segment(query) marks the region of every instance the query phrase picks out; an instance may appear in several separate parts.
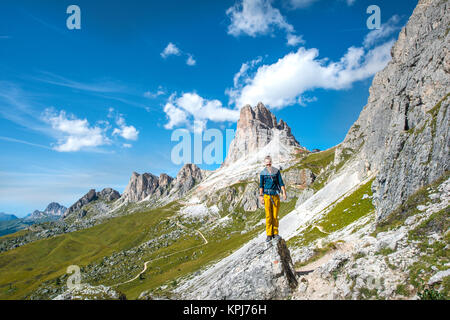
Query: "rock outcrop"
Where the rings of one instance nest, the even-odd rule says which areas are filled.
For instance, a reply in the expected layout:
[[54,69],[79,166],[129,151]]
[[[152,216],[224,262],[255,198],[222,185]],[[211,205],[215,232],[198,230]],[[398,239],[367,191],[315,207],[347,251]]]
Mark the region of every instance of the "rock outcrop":
[[275,116],[265,107],[263,103],[259,102],[256,107],[253,108],[249,105],[244,106],[241,110],[236,132],[234,140],[231,143],[225,160],[222,166],[226,166],[240,159],[253,154],[257,151],[268,145],[276,136],[281,141],[277,142],[283,146],[279,150],[274,150],[272,157],[278,157],[277,151],[282,151],[284,146],[290,149],[297,148],[301,146],[292,134],[289,126],[281,119],[278,123]]
[[144,200],[157,201],[165,198],[174,200],[183,196],[204,178],[205,173],[196,164],[185,164],[180,170],[175,179],[164,173],[158,177],[150,173],[139,174],[134,171],[127,186],[121,198],[121,202],[138,202]]
[[110,287],[105,286],[101,285],[97,286],[92,286],[88,284],[80,284],[78,288],[76,285],[73,289],[68,289],[63,293],[52,299],[55,300],[126,300],[126,296],[122,293],[115,290]]
[[288,247],[283,239],[273,240],[268,244],[263,242],[255,242],[239,255],[239,259],[234,259],[230,260],[213,273],[207,271],[203,274],[184,284],[177,288],[175,292],[181,294],[182,298],[193,299],[244,299],[248,300],[273,299],[286,297],[296,288],[298,283]]
[[171,197],[181,197],[184,195],[203,179],[203,173],[201,169],[197,165],[193,164],[185,164],[178,173],[176,178],[173,182],[173,186],[171,192]]
[[419,188],[437,179],[450,169],[450,138],[449,125],[450,111],[448,107],[450,100],[449,90],[450,86],[450,36],[448,29],[450,22],[450,2],[444,1],[420,0],[406,26],[401,31],[398,39],[391,51],[392,60],[385,69],[377,73],[370,89],[370,96],[358,119],[351,128],[344,141],[336,150],[335,163],[341,162],[346,155],[354,154],[361,173],[378,173],[372,187],[378,220],[385,218],[393,209],[402,203]]
[[71,206],[64,214],[64,218],[81,209],[86,205],[94,201],[99,199],[107,202],[114,201],[120,198],[120,192],[110,188],[106,188],[101,191],[97,193],[95,189],[92,189],[86,194]]
[[[151,196],[155,194],[159,194],[160,196],[165,193],[166,189],[170,184],[173,179],[166,175],[163,176],[162,174],[160,178],[152,174],[148,173],[140,174],[133,172],[129,182],[122,196],[122,199],[125,199],[130,202],[137,202],[145,199],[149,196]],[[161,189],[160,186],[160,179],[161,181]]]
[[283,180],[286,185],[290,185],[297,186],[303,189],[304,189],[311,185],[314,181],[316,177],[313,172],[309,169],[298,169],[294,168],[287,171],[283,172],[282,171]]

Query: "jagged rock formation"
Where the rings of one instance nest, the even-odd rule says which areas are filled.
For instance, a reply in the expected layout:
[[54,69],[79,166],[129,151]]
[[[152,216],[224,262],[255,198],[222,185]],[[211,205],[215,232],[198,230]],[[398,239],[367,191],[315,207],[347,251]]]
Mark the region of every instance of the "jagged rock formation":
[[291,185],[298,186],[303,189],[307,188],[309,186],[314,182],[315,178],[315,176],[313,172],[309,169],[293,169],[282,173],[284,183],[287,185]]
[[175,179],[163,173],[158,177],[149,173],[140,174],[133,172],[129,182],[121,198],[121,202],[138,202],[144,200],[159,200],[169,196],[171,200],[181,197],[184,195],[203,179],[204,175],[204,171],[194,164],[185,164],[180,170]]
[[420,0],[406,26],[400,32],[398,40],[391,50],[392,60],[385,69],[377,73],[370,89],[370,96],[358,119],[351,128],[344,141],[336,150],[335,164],[339,162],[350,155],[356,155],[361,172],[378,172],[373,185],[374,197],[378,220],[387,216],[391,210],[406,200],[413,192],[437,179],[450,168],[449,100],[450,76],[450,37],[448,26],[450,22],[450,3],[446,1]]
[[[263,148],[271,142],[275,136],[279,137],[279,143],[286,147],[293,148],[300,148],[300,145],[292,134],[289,126],[281,119],[278,123],[275,116],[265,107],[263,103],[259,102],[256,107],[253,108],[249,105],[244,106],[241,110],[236,132],[234,140],[231,142],[228,153],[223,165],[226,166],[240,159],[248,156]],[[280,150],[272,150],[275,162]]]
[[174,291],[180,293],[184,299],[247,299],[249,300],[282,298],[287,296],[298,286],[297,277],[292,262],[289,250],[284,240],[274,240],[269,244],[262,242],[256,242],[239,255],[241,259],[228,261],[221,266],[220,270],[213,273],[207,271],[200,277],[191,282],[187,282]]
[[173,179],[169,176],[163,173],[159,178],[149,173],[140,174],[133,172],[129,182],[122,196],[122,199],[125,199],[130,202],[137,202],[145,199],[149,196],[155,195],[160,196],[167,195],[169,187]]
[[173,186],[170,194],[174,197],[180,197],[184,195],[203,179],[203,173],[201,169],[197,165],[193,164],[185,164],[181,169],[177,175],[176,179],[173,182]]
[[120,198],[120,193],[113,189],[109,188],[106,188],[101,191],[97,193],[95,189],[92,189],[86,194],[71,206],[64,214],[64,218],[81,209],[86,205],[94,201],[99,199],[107,202],[116,200]]

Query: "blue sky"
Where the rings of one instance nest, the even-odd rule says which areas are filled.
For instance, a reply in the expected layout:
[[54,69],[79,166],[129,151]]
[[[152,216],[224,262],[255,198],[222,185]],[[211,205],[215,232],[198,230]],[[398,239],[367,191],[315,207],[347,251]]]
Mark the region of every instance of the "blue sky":
[[[113,187],[122,193],[132,172],[166,173],[175,176],[181,166],[171,161],[171,150],[178,143],[171,141],[171,133],[178,128],[187,128],[192,133],[194,122],[204,128],[235,129],[240,107],[247,103],[254,105],[261,100],[280,118],[286,121],[300,144],[308,148],[326,149],[340,143],[366,103],[373,75],[388,63],[390,48],[418,1],[312,0],[151,1],[132,0],[122,1],[3,0],[0,5],[0,195],[0,211],[22,216],[53,201],[69,206],[91,188]],[[81,30],[69,30],[66,25],[68,5],[76,4],[81,9]],[[368,5],[379,5],[381,21],[380,30],[370,30],[366,27]],[[203,169],[216,169],[219,165],[202,165]]]

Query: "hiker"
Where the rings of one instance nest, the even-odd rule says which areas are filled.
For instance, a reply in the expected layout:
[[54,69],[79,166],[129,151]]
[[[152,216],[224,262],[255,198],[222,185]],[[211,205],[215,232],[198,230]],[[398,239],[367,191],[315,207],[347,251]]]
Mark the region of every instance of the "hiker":
[[272,166],[272,159],[270,156],[266,156],[264,160],[265,167],[260,174],[260,203],[265,206],[266,222],[266,233],[267,235],[266,242],[270,241],[273,239],[279,239],[278,229],[279,223],[278,215],[280,206],[280,198],[279,194],[282,190],[283,201],[287,199],[285,187],[279,170]]

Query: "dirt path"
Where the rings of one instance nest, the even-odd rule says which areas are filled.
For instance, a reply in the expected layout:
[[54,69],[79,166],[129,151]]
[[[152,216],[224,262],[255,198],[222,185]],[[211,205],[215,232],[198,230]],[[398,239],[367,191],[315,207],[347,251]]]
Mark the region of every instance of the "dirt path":
[[302,274],[306,274],[313,271],[322,265],[326,263],[337,253],[342,253],[351,251],[354,245],[350,242],[346,242],[344,243],[337,243],[336,246],[337,248],[328,252],[323,256],[316,260],[304,266],[303,266],[296,270],[296,272]]
[[[144,262],[144,267],[142,271],[133,278],[124,282],[119,283],[114,285],[111,285],[111,287],[116,287],[134,281],[140,277],[147,269],[148,264],[157,260],[172,256],[173,255],[190,250],[194,248],[200,247],[205,245],[208,244],[208,241],[202,233],[197,229],[194,230],[203,238],[204,243],[199,245],[198,245],[185,249],[179,251],[163,256],[153,259]],[[184,229],[189,230],[188,229],[177,221],[174,222],[180,227]]]

